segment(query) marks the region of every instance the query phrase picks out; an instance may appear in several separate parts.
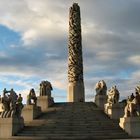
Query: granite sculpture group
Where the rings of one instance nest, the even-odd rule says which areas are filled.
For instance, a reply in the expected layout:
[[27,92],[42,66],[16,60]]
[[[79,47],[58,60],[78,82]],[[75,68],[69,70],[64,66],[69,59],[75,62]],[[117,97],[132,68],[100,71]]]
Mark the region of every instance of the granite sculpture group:
[[[17,95],[17,93],[12,89],[8,92],[5,88],[3,91],[3,97],[0,98],[0,101],[2,105],[2,111],[0,114],[0,138],[8,138],[14,135],[21,129],[24,127],[24,123],[31,121],[35,118],[40,115],[41,111],[44,111],[55,102],[51,96],[51,92],[53,89],[51,83],[48,81],[42,81],[40,84],[40,92],[38,97],[37,97],[34,89],[32,88],[29,93],[27,97],[27,104],[23,106],[22,102],[23,98],[22,99],[21,94]],[[116,86],[112,86],[108,91],[107,86],[104,80],[101,80],[96,83],[95,89],[96,93],[95,100],[96,105],[108,115],[112,119],[120,119],[120,127],[121,127],[132,136],[140,136],[139,132],[140,126],[140,85],[136,86],[135,91],[136,95],[129,96],[126,102],[119,102],[120,93]],[[69,22],[69,30],[68,53],[68,102],[84,102],[85,100],[83,73],[82,45],[81,28],[80,8],[77,3],[74,3],[72,7],[70,7]],[[24,117],[24,122],[23,120]]]
[[[3,97],[1,97],[0,102],[1,102],[3,111],[1,113],[0,117],[2,118],[19,117],[21,116],[22,109],[23,107],[23,102],[22,104],[23,98],[22,99],[21,94],[17,95],[17,93],[12,89],[9,91],[6,90],[6,87],[3,91]],[[50,98],[51,94],[51,90],[53,89],[51,83],[47,81],[42,81],[40,84],[40,96],[49,96]],[[27,96],[27,105],[35,105],[36,107],[37,103],[37,97],[34,89],[32,88],[29,92],[29,94]]]
[[[22,104],[23,99],[20,93],[18,96],[17,94],[12,88],[10,91],[6,90],[6,87],[3,91],[3,95],[4,96],[0,97],[0,104],[2,105],[2,109],[0,113],[0,138],[8,138],[15,134],[21,129],[24,127],[24,123],[30,122],[41,114],[41,108],[46,107],[45,109],[50,106],[54,103],[53,98],[52,96],[51,98],[51,90],[53,89],[51,83],[47,81],[42,81],[40,84],[40,90],[39,97],[37,97],[34,89],[32,88],[27,96],[27,104],[25,105]],[[46,100],[42,100],[42,98],[44,99]],[[40,99],[41,96],[41,101]],[[38,105],[39,103],[39,107]]]
[[140,116],[140,93],[136,92],[135,94],[137,95],[133,96],[133,93],[130,97],[129,95],[127,99],[127,104],[125,108],[125,112],[124,116],[126,117],[135,116]]
[[40,84],[40,96],[51,96],[51,90],[53,90],[51,83],[48,81],[42,81]]
[[97,95],[106,95],[107,88],[106,84],[104,80],[101,80],[97,82],[95,86],[96,94]]
[[120,119],[120,124],[119,122],[120,127],[126,131],[126,132],[132,136],[137,137],[139,137],[140,136],[139,132],[140,126],[140,85],[137,85],[135,89],[135,96],[133,93],[126,99],[122,101],[119,101],[120,97],[120,95],[119,91],[116,86],[112,86],[108,91],[106,84],[104,80],[100,80],[100,81],[96,83],[95,88],[96,93],[95,97],[95,101],[96,105],[102,109],[111,119]]
[[68,99],[67,97],[68,102],[84,102],[85,100],[85,91],[84,87],[83,72],[83,66],[82,49],[82,44],[81,27],[81,21],[80,12],[80,8],[77,3],[75,3],[70,7],[69,14],[69,31],[68,48],[68,95]]
[[[23,107],[21,94],[17,95],[15,91],[12,89],[9,91],[6,90],[6,87],[3,91],[3,97],[1,98],[1,102],[3,106],[2,105],[3,109],[3,112],[2,110],[1,117],[3,118],[16,117],[20,117],[21,115],[21,111]],[[11,94],[8,94],[9,93]]]
[[[116,86],[112,86],[108,91],[107,88],[106,84],[104,80],[101,80],[97,82],[95,86],[96,95],[101,95],[99,96],[106,95],[107,99],[106,97],[106,102],[108,106],[113,106],[111,105],[115,104],[119,103],[119,100],[120,94]],[[135,97],[133,94],[129,96],[128,97],[125,103],[124,115],[125,117],[132,116],[140,116],[140,85],[138,85],[137,87],[136,85],[135,92]]]
[[117,86],[112,86],[107,92],[107,101],[109,104],[113,104],[118,103],[119,99],[119,94],[120,94],[117,88],[115,87]]

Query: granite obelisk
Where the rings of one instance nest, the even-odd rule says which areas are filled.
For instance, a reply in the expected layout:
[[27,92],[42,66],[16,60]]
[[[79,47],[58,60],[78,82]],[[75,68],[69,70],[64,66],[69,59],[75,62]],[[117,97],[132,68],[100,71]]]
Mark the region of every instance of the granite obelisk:
[[67,98],[68,102],[84,102],[85,100],[84,86],[83,73],[83,66],[82,49],[82,44],[81,27],[81,21],[80,12],[80,8],[77,3],[75,3],[70,7],[69,14],[69,33],[68,50],[68,94]]

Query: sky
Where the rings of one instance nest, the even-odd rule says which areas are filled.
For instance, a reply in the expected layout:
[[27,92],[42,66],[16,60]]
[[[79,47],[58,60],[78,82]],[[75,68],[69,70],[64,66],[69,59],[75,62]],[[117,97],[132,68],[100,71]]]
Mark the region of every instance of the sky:
[[78,3],[81,9],[82,38],[84,73],[84,77],[86,101],[93,101],[95,94],[95,83],[102,79],[106,82],[108,89],[115,84],[120,92],[121,99],[125,98],[132,93],[137,85],[140,84],[140,41],[140,0],[61,0],[0,0],[0,94],[6,87],[9,91],[12,87],[17,93],[21,93],[24,98],[24,102],[26,102],[26,97],[30,89],[34,88],[38,96],[39,92],[39,85],[42,80],[47,80],[51,82],[53,87],[52,95],[54,98],[55,102],[66,102],[67,90],[67,72],[68,32],[69,12],[69,8],[74,2]]

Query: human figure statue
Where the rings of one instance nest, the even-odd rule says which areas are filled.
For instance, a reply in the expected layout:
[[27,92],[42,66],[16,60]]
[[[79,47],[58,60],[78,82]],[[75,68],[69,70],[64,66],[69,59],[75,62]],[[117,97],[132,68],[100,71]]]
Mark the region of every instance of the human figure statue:
[[7,89],[5,88],[3,91],[2,103],[3,107],[3,112],[1,113],[1,117],[3,118],[16,117],[20,117],[21,115],[21,111],[23,107],[23,104],[22,106],[20,102],[19,104],[19,99],[21,103],[22,101],[21,93],[18,97],[16,93],[12,88],[10,91],[5,90]]
[[115,87],[117,86],[112,86],[111,89],[108,90],[107,93],[108,98],[107,101],[109,104],[113,104],[118,103],[119,99],[119,94],[120,94],[117,88]]
[[12,88],[9,92],[11,93],[8,95],[10,103],[10,109],[7,115],[8,117],[12,117],[15,116],[16,112],[16,107],[17,97],[18,97],[16,93]]
[[135,89],[135,93],[136,92],[140,94],[140,85],[137,85]]
[[140,94],[137,92],[135,92],[136,104],[137,112],[140,117]]
[[16,114],[19,118],[21,115],[21,114],[23,107],[23,102],[22,104],[23,99],[21,95],[22,94],[19,94],[17,99],[16,106],[16,111],[17,109],[16,113],[18,114]]
[[2,98],[0,94],[0,103],[2,103]]
[[133,93],[132,92],[131,96],[132,101],[135,97]]
[[47,81],[42,81],[40,84],[40,96],[47,96],[51,97],[51,90],[53,90],[52,86],[50,82],[46,80]]
[[95,86],[96,94],[97,95],[106,95],[107,88],[106,84],[104,80],[101,80],[97,82]]
[[7,92],[6,87],[3,91],[2,104],[3,112],[1,113],[1,117],[3,118],[7,118],[6,117],[10,109],[10,101],[8,95],[6,94]]
[[[30,91],[28,96],[27,97],[27,105],[36,105],[37,103],[37,98],[35,92],[36,91],[32,88]],[[33,102],[32,103],[32,101],[33,101]]]
[[124,110],[124,117],[128,117],[133,116],[132,111],[133,113],[132,108],[132,100],[134,103],[135,99],[136,98],[132,99],[131,96],[128,96],[127,101],[127,103]]
[[127,103],[126,108],[125,106],[124,112],[124,114],[125,112],[124,117],[139,116],[140,116],[140,94],[137,92],[135,92],[136,95],[133,99],[132,96],[128,96]]

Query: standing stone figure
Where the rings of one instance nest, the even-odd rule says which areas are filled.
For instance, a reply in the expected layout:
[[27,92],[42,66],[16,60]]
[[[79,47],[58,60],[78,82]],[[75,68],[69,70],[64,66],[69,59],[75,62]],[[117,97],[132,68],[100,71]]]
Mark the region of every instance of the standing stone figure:
[[119,94],[120,94],[117,88],[115,87],[117,86],[113,86],[107,91],[107,95],[108,97],[107,102],[112,105],[113,104],[118,103],[119,99]]
[[51,90],[53,90],[52,86],[50,82],[46,80],[47,81],[42,81],[40,84],[40,96],[47,96],[51,97]]
[[[18,97],[15,91],[12,89],[9,91],[6,90],[6,87],[3,91],[2,103],[3,105],[3,112],[1,113],[1,117],[3,118],[16,117],[20,117],[21,115],[21,111],[23,107],[23,106],[22,104],[18,104]],[[11,94],[8,94],[9,93]]]
[[127,101],[127,103],[124,110],[124,117],[126,117],[135,116],[136,114],[136,106],[137,106],[136,102],[136,98],[132,99],[131,96],[128,96]]
[[101,80],[97,82],[95,86],[96,95],[106,95],[107,89],[107,88],[106,84],[104,80]]
[[19,118],[21,116],[22,110],[24,106],[22,102],[23,100],[23,98],[20,93],[17,98],[17,100],[16,104],[17,108],[16,114]]
[[68,101],[71,102],[81,102],[85,101],[84,89],[83,72],[83,66],[82,49],[82,45],[81,28],[81,23],[80,12],[80,8],[77,3],[74,3],[71,8],[70,6],[69,17],[69,33],[68,50]]
[[[125,117],[140,116],[140,93],[138,93],[138,90],[136,90],[135,95],[135,96],[130,95],[132,96],[128,96],[127,103],[125,107],[124,112],[125,113],[124,116]],[[135,89],[137,89],[138,85],[137,87]]]
[[7,92],[5,87],[3,91],[3,96],[1,100],[2,102],[2,106],[3,110],[1,114],[2,119],[3,118],[6,118],[8,113],[10,109],[10,101],[8,95],[6,94]]

